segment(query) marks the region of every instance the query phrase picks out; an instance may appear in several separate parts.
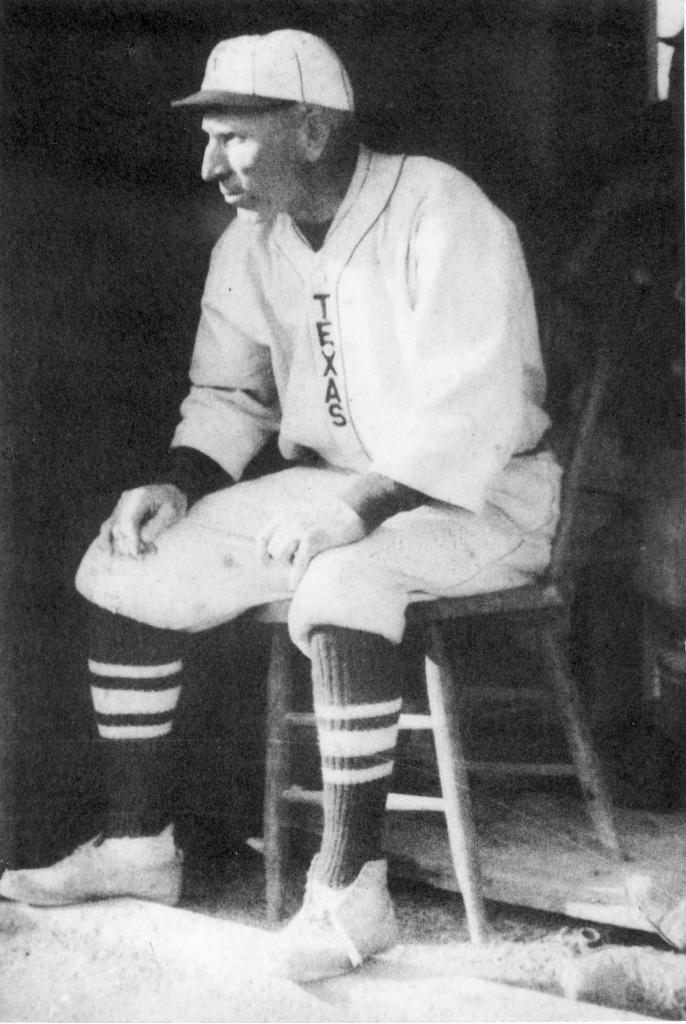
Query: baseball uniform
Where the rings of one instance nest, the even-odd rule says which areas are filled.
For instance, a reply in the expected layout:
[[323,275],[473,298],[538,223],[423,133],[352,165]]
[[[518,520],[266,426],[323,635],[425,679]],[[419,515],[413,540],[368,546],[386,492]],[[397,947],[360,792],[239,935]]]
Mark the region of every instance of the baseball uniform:
[[[324,623],[368,630],[399,641],[408,601],[519,585],[546,566],[557,518],[560,470],[549,452],[536,450],[550,422],[542,408],[545,384],[530,283],[515,228],[468,178],[445,164],[425,158],[380,155],[361,147],[353,178],[320,250],[315,252],[287,214],[265,219],[241,210],[214,248],[191,369],[191,386],[172,445],[201,451],[239,482],[247,464],[275,432],[285,458],[307,464],[201,498],[182,521],[157,538],[156,551],[137,560],[113,556],[95,541],[78,572],[77,587],[92,602],[151,625],[197,632],[270,600],[292,596],[291,634],[305,651],[312,626]],[[258,566],[253,539],[272,516],[328,496],[340,496],[359,475],[378,472],[427,496],[424,505],[390,517],[361,542],[317,555],[293,596],[284,566]]]

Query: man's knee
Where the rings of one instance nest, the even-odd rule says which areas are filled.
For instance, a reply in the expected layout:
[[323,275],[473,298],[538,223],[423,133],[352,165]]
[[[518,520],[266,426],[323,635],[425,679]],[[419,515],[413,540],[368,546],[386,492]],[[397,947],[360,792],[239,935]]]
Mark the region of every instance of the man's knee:
[[[114,585],[113,574],[111,564],[112,559],[95,539],[82,558],[77,570],[75,580],[76,591],[89,602],[109,611],[122,614],[121,605],[121,590]],[[115,595],[119,595],[119,600],[115,600]]]
[[95,549],[96,544],[92,543],[82,557],[77,570],[75,580],[75,585],[78,592],[88,600],[92,602],[94,593],[97,588],[97,581],[100,574],[100,560]]
[[77,592],[92,604],[107,611],[161,628],[176,630],[186,629],[187,624],[183,611],[183,603],[175,598],[177,594],[174,587],[165,582],[163,573],[157,573],[142,560],[113,555],[96,539],[89,548],[83,558],[76,573],[75,584]]
[[311,631],[316,627],[330,625],[376,633],[395,643],[400,642],[404,631],[407,597],[403,590],[393,585],[392,581],[357,557],[352,545],[348,548],[331,549],[318,555],[309,566],[292,600],[289,618],[290,633],[295,643],[307,653]]

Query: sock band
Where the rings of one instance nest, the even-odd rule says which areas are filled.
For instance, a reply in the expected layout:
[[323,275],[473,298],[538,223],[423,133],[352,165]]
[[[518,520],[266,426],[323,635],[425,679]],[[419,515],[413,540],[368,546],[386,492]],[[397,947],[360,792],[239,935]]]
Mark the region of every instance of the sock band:
[[396,744],[398,729],[397,725],[362,731],[330,731],[320,726],[319,739],[321,753],[328,758],[340,758],[360,760],[372,755],[380,755],[384,754],[392,756]]
[[89,660],[89,670],[96,666],[95,679],[91,686],[91,694],[98,734],[104,739],[117,740],[147,739],[166,735],[172,731],[173,716],[179,701],[181,689],[179,678],[183,666],[181,661],[155,666],[110,665]]
[[125,716],[171,714],[176,708],[179,700],[181,685],[162,690],[144,691],[123,689],[105,689],[94,686],[90,687],[94,708],[97,715],[108,716],[124,715]]
[[341,707],[321,705],[316,710],[323,782],[338,785],[357,785],[391,775],[393,771],[401,698],[391,701]]

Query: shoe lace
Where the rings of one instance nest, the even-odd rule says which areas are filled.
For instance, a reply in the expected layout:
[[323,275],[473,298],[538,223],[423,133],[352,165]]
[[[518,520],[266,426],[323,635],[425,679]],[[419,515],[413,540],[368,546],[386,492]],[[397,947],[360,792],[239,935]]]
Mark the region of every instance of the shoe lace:
[[357,968],[362,964],[363,959],[355,943],[341,921],[338,910],[343,894],[321,887],[312,896],[307,909],[310,922],[331,929],[340,941],[353,967]]
[[105,840],[104,833],[101,833],[77,846],[70,855],[70,860],[79,859],[90,858],[95,850],[101,846]]

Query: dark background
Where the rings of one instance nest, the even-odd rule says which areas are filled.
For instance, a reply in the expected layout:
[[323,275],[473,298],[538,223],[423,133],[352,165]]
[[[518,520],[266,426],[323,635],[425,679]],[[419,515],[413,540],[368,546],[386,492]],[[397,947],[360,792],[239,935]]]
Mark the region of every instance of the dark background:
[[[102,0],[76,3],[5,0],[2,10],[3,435],[3,651],[2,708],[5,737],[0,775],[1,839],[18,862],[39,863],[89,834],[99,806],[90,720],[82,679],[83,635],[72,579],[81,553],[120,489],[151,477],[172,433],[183,393],[209,251],[230,215],[217,192],[199,181],[202,137],[192,116],[170,111],[169,101],[199,87],[208,51],[220,37],[287,26],[318,32],[338,50],[353,79],[365,142],[382,149],[425,153],[452,161],[471,175],[518,224],[543,313],[556,277],[594,197],[627,157],[624,141],[641,118],[647,93],[646,6],[639,0],[431,0],[325,0],[230,2],[175,0]],[[213,635],[196,658],[197,683],[187,698],[178,744],[188,780],[179,795],[182,820],[199,841],[230,848],[235,834],[259,830],[263,655],[260,637],[250,635],[237,668],[229,668],[238,637],[234,627]],[[14,776],[14,803],[7,794],[10,765]]]

